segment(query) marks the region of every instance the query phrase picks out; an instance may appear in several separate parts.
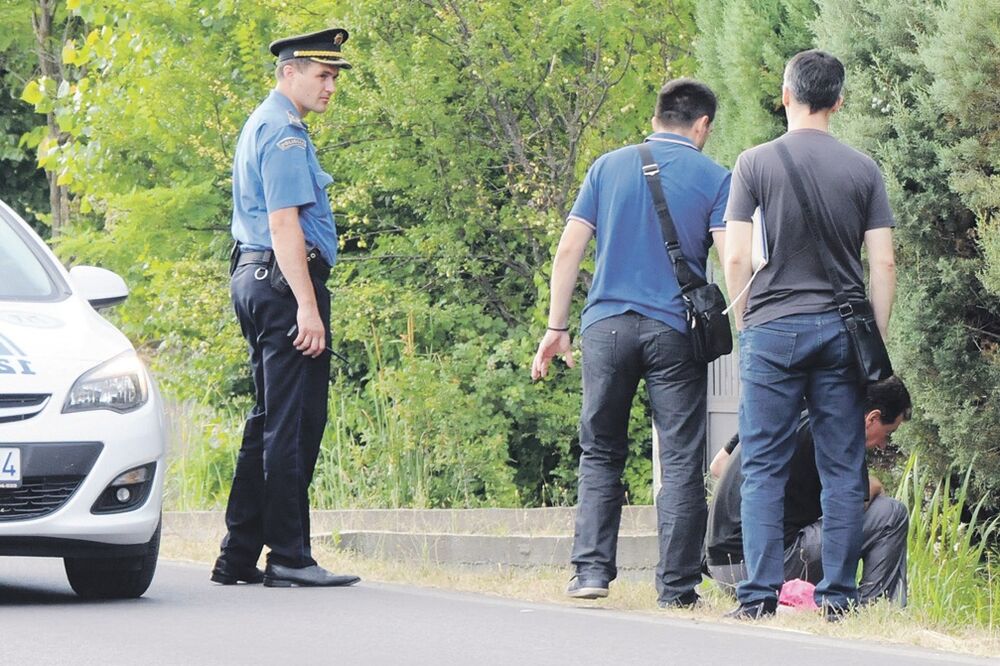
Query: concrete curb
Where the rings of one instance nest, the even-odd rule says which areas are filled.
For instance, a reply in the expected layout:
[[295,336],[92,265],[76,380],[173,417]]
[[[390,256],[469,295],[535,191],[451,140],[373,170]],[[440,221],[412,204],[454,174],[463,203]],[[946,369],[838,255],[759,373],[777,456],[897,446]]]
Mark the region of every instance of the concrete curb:
[[[312,511],[310,517],[313,540],[328,543],[369,557],[478,568],[529,567],[567,567],[570,555],[575,507],[531,509],[391,509]],[[646,572],[655,567],[658,557],[655,510],[652,506],[624,507],[618,549],[618,567],[624,571]],[[194,540],[221,540],[225,532],[223,511],[199,511],[195,512],[165,512],[163,518],[163,536]]]
[[[314,511],[310,513],[312,533],[319,536],[348,531],[387,531],[391,532],[473,534],[500,536],[511,535],[572,535],[574,527],[575,507],[570,507],[527,509],[377,509]],[[221,539],[225,531],[223,511],[163,512],[163,529],[165,534],[192,539]],[[656,532],[656,511],[650,506],[630,506],[622,509],[621,535],[651,534]]]
[[[353,532],[349,531],[328,539],[338,547],[354,551],[367,556],[385,559],[398,559],[481,568],[514,567],[566,567],[569,563],[573,538],[569,536],[527,536],[523,535],[493,536],[462,534],[420,534],[378,531]],[[619,538],[617,561],[620,569],[646,571],[656,566],[657,536],[653,535],[626,535]]]

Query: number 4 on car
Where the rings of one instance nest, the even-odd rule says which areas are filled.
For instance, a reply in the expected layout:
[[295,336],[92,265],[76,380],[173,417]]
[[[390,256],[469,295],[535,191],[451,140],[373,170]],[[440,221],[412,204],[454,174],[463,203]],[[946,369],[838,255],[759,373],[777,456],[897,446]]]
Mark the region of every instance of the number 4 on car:
[[152,581],[158,556],[164,468],[164,421],[161,400],[152,379],[127,338],[96,312],[124,301],[129,291],[120,276],[96,267],[78,266],[67,272],[41,239],[13,210],[0,200],[0,555],[62,557],[71,588],[82,597],[127,598],[142,596]]

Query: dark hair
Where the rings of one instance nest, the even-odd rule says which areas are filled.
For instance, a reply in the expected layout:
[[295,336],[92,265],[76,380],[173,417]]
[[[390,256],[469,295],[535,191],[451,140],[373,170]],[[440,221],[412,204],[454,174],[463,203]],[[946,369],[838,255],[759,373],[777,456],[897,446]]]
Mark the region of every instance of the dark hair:
[[656,102],[655,115],[664,126],[671,127],[688,128],[701,117],[708,116],[710,122],[714,120],[717,107],[717,100],[715,95],[707,85],[698,81],[687,78],[681,78],[670,81],[661,88]]
[[784,74],[784,85],[788,87],[795,100],[803,104],[808,104],[811,113],[833,107],[840,98],[845,78],[845,67],[834,55],[818,50],[807,50],[797,54],[787,63]]
[[876,409],[881,413],[880,421],[887,425],[893,423],[902,413],[904,421],[910,419],[912,411],[912,405],[910,395],[902,380],[898,376],[894,375],[888,378],[869,385],[867,389],[865,403],[865,415]]

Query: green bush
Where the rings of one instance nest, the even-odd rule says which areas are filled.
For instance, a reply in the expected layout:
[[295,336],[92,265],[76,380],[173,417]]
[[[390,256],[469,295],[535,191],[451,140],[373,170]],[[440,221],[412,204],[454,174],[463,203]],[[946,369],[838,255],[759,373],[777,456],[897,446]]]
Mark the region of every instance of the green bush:
[[834,116],[832,130],[839,138],[874,157],[883,170],[896,218],[898,290],[889,343],[895,367],[911,389],[915,405],[915,419],[899,434],[906,447],[926,452],[926,460],[943,470],[946,463],[978,461],[974,482],[978,494],[1000,489],[1000,299],[1000,263],[995,216],[999,201],[1000,140],[995,130],[1000,84],[1000,5],[972,0],[769,0],[713,0],[700,4],[697,10],[699,75],[716,88],[720,98],[719,128],[706,148],[728,163],[744,148],[777,137],[785,127],[779,98],[783,65],[796,51],[817,46],[840,56],[848,69],[844,109]]
[[870,153],[882,165],[897,221],[897,258],[899,282],[889,345],[898,372],[907,382],[915,403],[914,421],[903,431],[907,446],[921,450],[941,469],[951,461],[966,467],[976,460],[974,481],[979,493],[1000,489],[1000,355],[1000,301],[988,291],[998,271],[988,219],[998,204],[996,167],[1000,161],[1000,142],[995,131],[997,98],[1000,94],[1000,43],[997,38],[1000,5],[972,0],[908,0],[824,0],[814,25],[820,46],[841,55],[848,69],[847,102],[834,127],[848,142]]
[[696,17],[699,33],[695,43],[699,77],[712,87],[718,98],[719,104],[715,130],[705,150],[724,164],[732,165],[739,153],[751,146],[771,140],[783,132],[786,124],[781,98],[781,87],[785,63],[791,55],[812,46],[813,40],[810,23],[817,11],[815,0],[708,0],[697,4]]

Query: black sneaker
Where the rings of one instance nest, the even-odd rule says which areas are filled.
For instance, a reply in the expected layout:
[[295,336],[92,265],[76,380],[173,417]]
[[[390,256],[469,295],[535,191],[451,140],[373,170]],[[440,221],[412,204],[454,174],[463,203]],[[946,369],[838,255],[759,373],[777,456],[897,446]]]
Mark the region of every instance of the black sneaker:
[[851,615],[857,608],[853,606],[837,606],[825,604],[823,607],[823,611],[826,621],[832,623],[838,623]]
[[692,609],[699,605],[700,601],[700,596],[693,590],[684,594],[677,598],[669,600],[658,600],[658,607],[662,609]]
[[777,601],[775,598],[768,597],[757,601],[741,604],[740,606],[724,615],[725,618],[748,621],[755,621],[776,615]]
[[580,599],[587,599],[606,598],[609,594],[609,582],[601,578],[578,574],[572,577],[566,589],[565,594],[570,597]]

